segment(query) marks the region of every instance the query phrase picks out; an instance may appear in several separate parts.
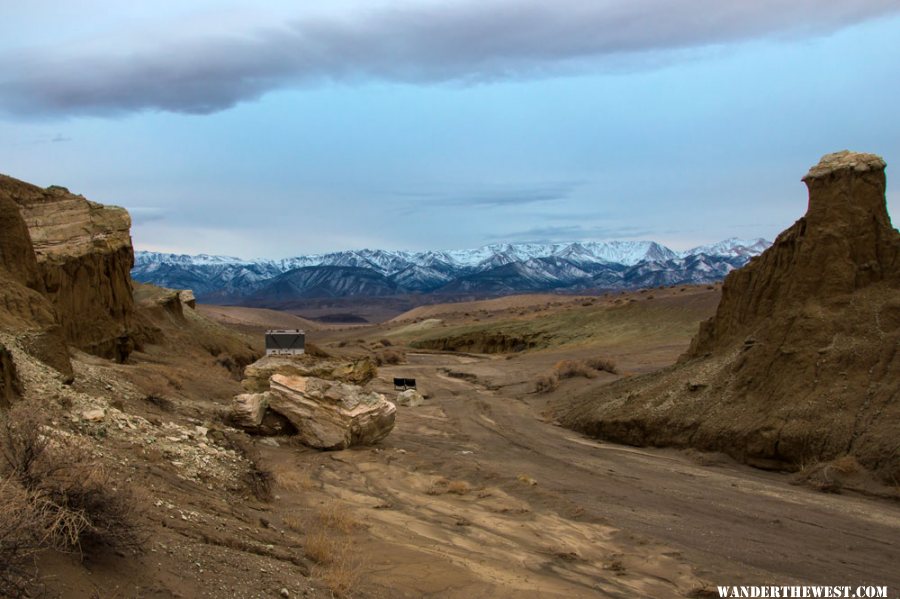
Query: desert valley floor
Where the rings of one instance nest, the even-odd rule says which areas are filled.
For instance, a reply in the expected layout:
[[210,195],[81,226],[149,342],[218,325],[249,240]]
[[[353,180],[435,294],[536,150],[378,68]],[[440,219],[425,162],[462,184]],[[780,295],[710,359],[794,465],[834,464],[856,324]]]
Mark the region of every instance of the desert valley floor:
[[[877,583],[900,589],[900,506],[893,500],[852,493],[823,493],[796,483],[796,475],[755,470],[717,454],[628,447],[594,440],[556,425],[544,415],[550,398],[531,392],[534,372],[573,351],[569,349],[520,355],[408,351],[404,365],[382,366],[371,388],[392,395],[392,377],[415,377],[428,398],[423,406],[400,408],[394,432],[376,447],[323,453],[286,444],[259,444],[263,461],[287,487],[275,488],[276,500],[259,509],[259,516],[278,529],[296,513],[336,508],[348,522],[348,562],[360,596],[407,597],[638,597],[715,596],[716,584]],[[677,336],[665,342],[627,330],[610,346],[587,349],[614,354],[623,373],[647,371],[670,364],[685,347],[690,336]],[[330,350],[409,329],[401,322],[372,328],[310,332]],[[284,317],[262,311],[201,306],[200,311],[247,330],[271,322],[284,325]],[[715,304],[718,291],[692,290],[687,297],[668,290],[672,297],[653,300],[692,319]],[[500,317],[504,311],[521,309],[528,299],[498,301],[482,315]],[[437,315],[448,321],[477,312],[477,305]],[[572,380],[555,393],[559,395],[599,381]],[[648,300],[636,310],[640,320],[650,312]],[[435,316],[439,307],[412,316]],[[552,310],[566,312],[577,300]]]

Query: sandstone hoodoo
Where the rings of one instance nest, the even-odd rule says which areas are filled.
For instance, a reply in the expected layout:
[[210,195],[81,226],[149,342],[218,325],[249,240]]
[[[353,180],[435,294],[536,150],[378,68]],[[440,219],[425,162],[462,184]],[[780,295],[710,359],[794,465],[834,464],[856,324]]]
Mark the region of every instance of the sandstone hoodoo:
[[900,453],[897,442],[900,425],[900,353],[900,234],[892,227],[885,203],[885,162],[876,155],[842,152],[825,156],[803,179],[809,190],[808,213],[783,233],[766,252],[726,278],[716,316],[704,322],[679,364],[653,374],[625,379],[590,392],[556,407],[562,423],[595,436],[633,444],[689,446],[723,452],[757,466],[791,468],[818,460],[830,460],[849,454],[887,481],[900,479]]

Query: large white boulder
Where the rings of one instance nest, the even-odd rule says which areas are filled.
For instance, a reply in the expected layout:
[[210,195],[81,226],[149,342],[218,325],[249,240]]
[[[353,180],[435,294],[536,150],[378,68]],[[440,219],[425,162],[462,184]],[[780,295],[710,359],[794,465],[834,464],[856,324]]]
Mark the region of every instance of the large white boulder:
[[396,407],[379,393],[367,392],[357,385],[311,377],[274,374],[270,382],[269,409],[281,414],[293,424],[302,443],[319,449],[342,449],[355,445],[366,445],[375,443],[387,436],[394,426]]

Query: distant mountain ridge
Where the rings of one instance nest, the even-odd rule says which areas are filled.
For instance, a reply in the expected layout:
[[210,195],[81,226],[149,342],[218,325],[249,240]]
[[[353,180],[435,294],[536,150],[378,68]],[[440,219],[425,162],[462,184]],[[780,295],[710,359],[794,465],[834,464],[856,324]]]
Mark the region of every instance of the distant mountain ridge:
[[413,293],[467,293],[500,294],[554,290],[621,289],[674,284],[705,283],[720,280],[730,271],[743,265],[772,244],[764,239],[744,240],[734,238],[679,253],[653,241],[624,241],[559,243],[493,244],[470,250],[425,251],[353,250],[280,259],[245,260],[234,257],[201,254],[194,256],[141,251],[135,252],[134,279],[167,287],[192,289],[200,300],[228,303],[250,303],[259,305],[296,298],[371,297]]

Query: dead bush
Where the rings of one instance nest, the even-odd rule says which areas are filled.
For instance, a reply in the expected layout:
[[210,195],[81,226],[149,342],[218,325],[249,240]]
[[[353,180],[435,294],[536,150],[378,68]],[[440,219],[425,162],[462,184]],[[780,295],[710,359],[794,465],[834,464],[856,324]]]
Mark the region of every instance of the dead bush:
[[45,538],[51,527],[46,514],[39,508],[40,504],[14,481],[5,479],[0,482],[0,597],[25,597],[35,576],[33,559],[36,553],[42,549],[45,544]]
[[82,553],[104,546],[140,552],[143,543],[133,496],[124,490],[117,490],[115,481],[107,470],[97,463],[91,452],[74,438],[59,434],[52,435],[39,415],[40,406],[22,402],[12,408],[0,421],[0,449],[3,480],[19,485],[28,498],[31,508],[23,517],[35,518],[44,531],[41,537],[42,546]]
[[535,391],[538,393],[548,393],[559,387],[559,375],[555,372],[551,372],[539,376],[535,382]]
[[390,339],[384,338],[378,341],[384,347],[389,347],[393,345],[392,341]]
[[375,363],[377,366],[388,365],[398,365],[405,361],[406,357],[404,351],[393,349],[386,349],[375,356]]
[[595,369],[587,365],[584,361],[578,360],[562,360],[557,362],[554,368],[560,379],[572,378],[580,376],[587,378],[596,378],[597,375]]
[[605,372],[612,374],[617,374],[618,372],[616,363],[612,359],[605,357],[595,357],[587,360],[585,362],[589,367],[595,370]]

